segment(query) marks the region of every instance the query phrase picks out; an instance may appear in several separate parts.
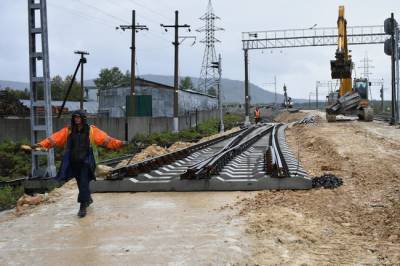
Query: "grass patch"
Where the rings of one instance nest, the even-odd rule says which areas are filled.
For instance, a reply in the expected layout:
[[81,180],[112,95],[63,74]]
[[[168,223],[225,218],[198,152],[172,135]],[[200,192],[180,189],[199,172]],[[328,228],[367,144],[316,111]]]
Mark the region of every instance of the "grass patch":
[[4,186],[6,187],[0,188],[0,211],[11,208],[15,206],[17,201],[24,193],[24,188],[21,186],[13,188],[14,187],[8,186]]
[[[140,134],[136,136],[132,141],[135,145],[142,147],[146,147],[150,145],[155,144],[164,147],[168,147],[174,143],[178,141],[191,142],[196,142],[203,137],[209,136],[215,134],[219,133],[219,119],[211,119],[198,125],[197,130],[195,128],[191,128],[183,130],[177,133],[167,132],[153,133],[147,136]],[[238,125],[238,123],[242,120],[241,116],[232,114],[228,114],[224,116],[224,124],[226,131]]]

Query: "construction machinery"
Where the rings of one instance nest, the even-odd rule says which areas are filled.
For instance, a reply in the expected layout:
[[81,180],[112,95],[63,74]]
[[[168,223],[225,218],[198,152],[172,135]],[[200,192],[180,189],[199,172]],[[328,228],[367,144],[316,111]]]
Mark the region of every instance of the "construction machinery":
[[331,60],[331,75],[332,79],[340,79],[340,87],[338,91],[332,92],[327,96],[328,101],[326,109],[326,117],[328,122],[335,122],[337,115],[357,115],[360,120],[369,121],[373,121],[373,110],[369,105],[368,95],[369,87],[369,82],[366,78],[360,79],[354,79],[354,83],[353,85],[352,75],[353,63],[348,49],[347,36],[347,22],[343,15],[345,11],[344,6],[339,6],[339,14],[337,23],[338,29],[338,47],[335,54],[335,60]]
[[283,89],[284,91],[284,102],[282,103],[282,107],[287,108],[285,109],[289,109],[293,107],[293,102],[291,98],[292,97],[288,97],[287,90],[287,88],[285,84],[284,85]]

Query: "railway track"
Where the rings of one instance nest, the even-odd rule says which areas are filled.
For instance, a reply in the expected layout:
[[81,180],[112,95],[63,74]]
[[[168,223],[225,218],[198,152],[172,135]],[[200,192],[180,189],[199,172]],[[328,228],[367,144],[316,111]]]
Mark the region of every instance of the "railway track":
[[[96,181],[91,183],[92,192],[165,191],[248,190],[281,189],[310,189],[313,183],[286,144],[284,131],[288,125],[276,124],[263,124],[245,128],[233,133],[193,145],[189,147],[143,161],[129,164],[115,168],[111,171],[106,179]],[[32,190],[37,190],[49,183],[54,186],[53,180],[28,180],[22,178],[5,183],[0,181],[0,187],[6,185],[19,185],[24,184]],[[133,155],[129,154],[124,156],[101,162],[103,164],[114,167],[123,160],[130,159]]]
[[[110,173],[107,180],[99,180],[91,184],[92,191],[96,192],[129,191],[192,191],[215,190],[251,190],[274,189],[302,189],[311,188],[311,180],[290,151],[284,141],[284,131],[287,126],[281,125],[264,124],[257,126],[251,126],[236,133],[204,143],[198,144],[181,150],[144,161],[120,167]],[[113,163],[118,163],[115,159]]]
[[387,114],[375,114],[374,116],[374,120],[378,121],[389,122],[391,121],[391,116]]

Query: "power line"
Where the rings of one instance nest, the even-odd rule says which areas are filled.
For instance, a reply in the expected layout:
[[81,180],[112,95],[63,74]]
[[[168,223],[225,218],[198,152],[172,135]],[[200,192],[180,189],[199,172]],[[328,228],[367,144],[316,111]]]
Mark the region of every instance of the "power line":
[[89,21],[94,22],[97,24],[100,24],[114,28],[116,27],[113,24],[105,22],[104,20],[98,17],[93,16],[89,14],[76,9],[70,7],[66,7],[50,2],[49,5],[50,6],[60,9],[64,10],[76,16]]
[[[158,26],[160,24],[159,21],[157,21],[147,16],[137,15],[138,19],[142,20],[150,24],[154,24],[153,23]],[[115,2],[111,3],[107,1],[105,2],[111,5],[120,7],[121,9],[125,11],[127,8],[127,7],[119,2]],[[150,34],[156,38],[169,42],[171,41],[165,38],[166,37],[156,35],[151,32],[148,33]],[[123,20],[124,22],[128,23],[130,23],[124,20]],[[97,9],[101,10],[101,9],[97,7]],[[150,37],[147,35],[143,35],[148,37]],[[137,5],[144,6],[140,4],[139,4]],[[82,1],[80,0],[75,0],[78,1]],[[132,1],[134,0],[129,0]]]
[[105,15],[118,21],[126,23],[128,23],[130,22],[114,15],[103,10],[93,5],[86,3],[81,0],[74,0],[77,1],[86,6],[92,8]]
[[161,18],[169,20],[172,18],[170,17],[168,17],[161,13],[159,13],[159,12],[152,9],[134,0],[129,0],[132,2],[139,6],[140,6],[146,9],[150,12],[159,16],[159,17],[163,17]]

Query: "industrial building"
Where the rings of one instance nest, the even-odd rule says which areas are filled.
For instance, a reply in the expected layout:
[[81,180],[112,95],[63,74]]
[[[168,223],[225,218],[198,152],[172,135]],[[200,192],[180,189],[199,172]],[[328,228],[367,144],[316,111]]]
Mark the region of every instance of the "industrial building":
[[[137,77],[135,89],[136,95],[146,95],[151,96],[151,109],[152,117],[173,117],[173,99],[174,87],[147,80],[145,80]],[[126,96],[130,95],[131,87],[117,87],[99,91],[99,114],[108,117],[120,118],[125,116],[125,108]],[[212,110],[217,108],[217,97],[190,90],[179,90],[179,114],[182,115],[188,112],[192,112],[196,110],[201,111]]]

